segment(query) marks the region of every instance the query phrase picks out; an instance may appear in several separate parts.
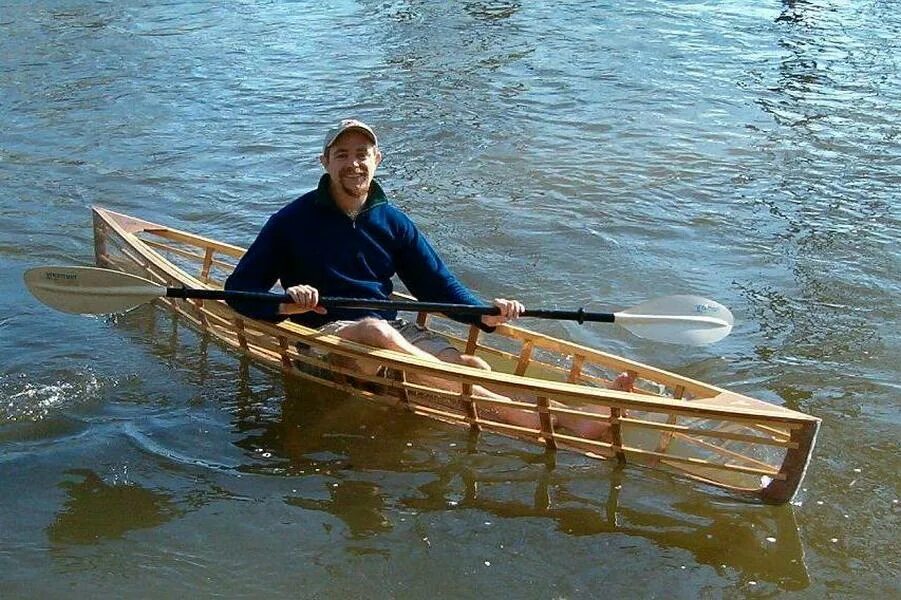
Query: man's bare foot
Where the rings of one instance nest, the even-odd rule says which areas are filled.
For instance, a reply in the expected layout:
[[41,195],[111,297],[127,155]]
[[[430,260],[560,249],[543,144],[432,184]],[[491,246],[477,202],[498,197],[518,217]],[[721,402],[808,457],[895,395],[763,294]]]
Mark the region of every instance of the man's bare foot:
[[[584,438],[608,442],[612,441],[610,433],[610,425],[604,421],[568,416],[568,422],[560,424],[579,436]],[[605,416],[609,416],[609,410],[602,408],[592,408],[586,409],[586,412],[591,412]]]
[[[560,425],[572,431],[582,437],[608,442],[612,441],[609,423],[599,420],[580,418],[568,415],[558,421]],[[607,388],[618,391],[632,392],[637,375],[636,371],[625,371],[617,376]],[[610,411],[604,407],[586,407],[585,411],[609,417]]]
[[632,392],[634,387],[634,383],[637,376],[637,372],[629,370],[621,373],[614,379],[608,387],[613,390],[628,392]]

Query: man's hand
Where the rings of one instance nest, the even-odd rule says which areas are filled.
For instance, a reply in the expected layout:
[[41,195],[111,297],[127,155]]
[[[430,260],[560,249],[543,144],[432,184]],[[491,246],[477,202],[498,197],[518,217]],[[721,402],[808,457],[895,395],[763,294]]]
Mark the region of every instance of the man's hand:
[[501,310],[500,315],[486,315],[482,317],[482,323],[490,327],[495,327],[508,321],[518,318],[526,310],[523,304],[515,300],[509,300],[501,298],[496,298],[492,303]]
[[305,285],[290,286],[285,292],[292,298],[293,303],[281,303],[279,309],[279,313],[284,315],[297,314],[313,311],[319,314],[324,314],[327,312],[325,308],[319,305],[319,293],[317,289],[311,286]]

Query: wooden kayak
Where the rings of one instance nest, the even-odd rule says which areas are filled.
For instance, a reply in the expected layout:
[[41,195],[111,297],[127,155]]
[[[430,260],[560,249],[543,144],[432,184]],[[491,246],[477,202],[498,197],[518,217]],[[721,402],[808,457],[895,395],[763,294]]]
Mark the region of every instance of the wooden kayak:
[[[287,321],[275,324],[245,318],[221,301],[162,298],[153,301],[182,317],[199,331],[264,366],[359,396],[446,422],[532,441],[552,450],[572,450],[593,457],[661,469],[771,504],[787,503],[795,496],[810,460],[820,419],[624,358],[506,324],[490,335],[434,314],[418,313],[416,321],[441,335],[463,351],[480,356],[492,365],[492,371],[452,364],[430,362],[409,355],[360,345]],[[219,289],[244,252],[242,248],[94,206],[93,215],[96,264],[140,276],[164,286]],[[553,415],[604,422],[608,425],[600,439],[590,439],[555,426]],[[536,414],[534,427],[515,425],[491,418],[498,403]],[[610,390],[607,385],[618,373],[630,370],[638,375],[632,392]],[[384,366],[379,375],[368,376],[353,368],[353,362],[370,361]],[[488,398],[477,393],[478,386],[490,389],[510,399]],[[422,383],[436,378],[457,383],[439,389]]]

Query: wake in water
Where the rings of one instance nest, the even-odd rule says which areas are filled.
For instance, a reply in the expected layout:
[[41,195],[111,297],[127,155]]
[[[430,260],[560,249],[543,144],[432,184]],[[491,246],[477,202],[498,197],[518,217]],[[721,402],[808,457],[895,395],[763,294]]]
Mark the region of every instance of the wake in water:
[[89,370],[79,372],[62,374],[57,380],[50,383],[35,381],[26,373],[0,376],[0,425],[18,422],[38,422],[66,408],[83,404],[94,399],[103,388],[112,382],[99,379],[96,374]]

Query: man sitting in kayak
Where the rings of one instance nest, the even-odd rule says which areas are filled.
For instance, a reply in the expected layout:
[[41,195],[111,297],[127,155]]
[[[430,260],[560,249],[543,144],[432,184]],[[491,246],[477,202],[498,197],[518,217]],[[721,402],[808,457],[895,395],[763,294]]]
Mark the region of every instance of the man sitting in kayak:
[[[387,300],[393,290],[392,278],[396,273],[412,294],[422,301],[474,305],[484,304],[452,274],[409,217],[389,202],[374,176],[382,158],[375,132],[359,120],[345,119],[326,134],[320,161],[326,172],[315,188],[272,215],[225,283],[225,289],[267,291],[279,280],[294,302],[276,306],[229,300],[232,307],[248,317],[275,322],[288,318],[297,323],[359,343],[409,354],[429,360],[443,361],[484,369],[491,369],[482,358],[463,354],[441,337],[417,325],[398,320],[395,310],[326,309],[318,304],[320,295]],[[525,309],[520,301],[497,298],[493,302],[501,312],[495,316],[453,317],[489,332],[498,325],[519,317]],[[538,418],[532,413],[503,407],[495,409],[500,419],[524,426],[534,426]],[[632,377],[624,373],[613,383],[616,389],[631,389]],[[480,388],[474,393],[498,398],[496,393]],[[604,425],[582,420],[585,425]]]

